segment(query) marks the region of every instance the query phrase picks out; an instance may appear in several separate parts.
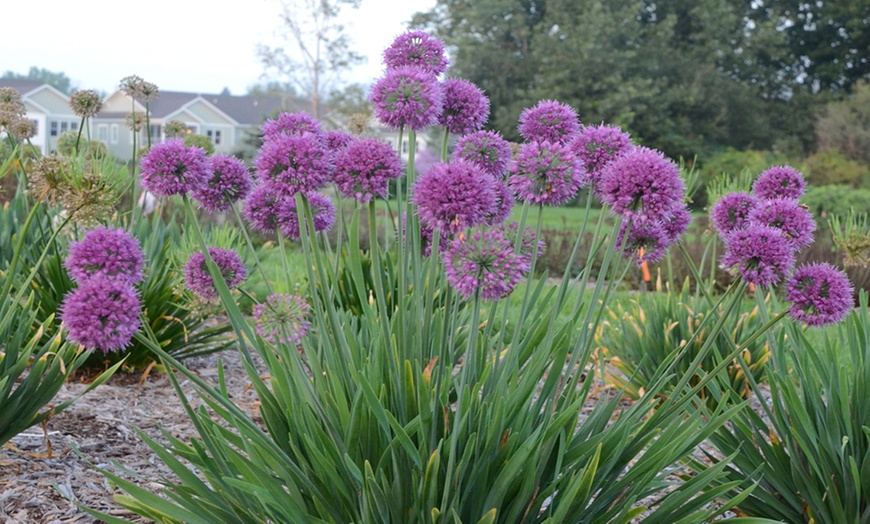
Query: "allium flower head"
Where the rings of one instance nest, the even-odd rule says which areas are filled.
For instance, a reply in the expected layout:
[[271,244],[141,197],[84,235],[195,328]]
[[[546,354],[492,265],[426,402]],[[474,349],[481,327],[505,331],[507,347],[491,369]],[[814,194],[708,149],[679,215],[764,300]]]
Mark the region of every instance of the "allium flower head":
[[683,234],[687,231],[692,219],[691,213],[685,205],[677,208],[671,215],[662,220],[661,225],[665,233],[669,245],[676,243]]
[[792,243],[793,248],[797,250],[812,243],[816,224],[809,210],[802,206],[795,200],[784,198],[775,199],[762,201],[749,215],[750,222],[773,227],[782,231],[783,235]]
[[602,173],[600,184],[600,196],[603,202],[610,205],[614,212],[624,217],[637,218],[659,221],[672,214],[675,209],[682,204],[685,193],[685,187],[679,173],[679,167],[659,152],[643,147],[638,147],[608,163]]
[[401,159],[398,154],[389,144],[374,138],[355,139],[343,149],[336,156],[333,180],[344,195],[350,198],[355,198],[361,203],[366,203],[376,196],[383,198],[388,197],[388,185],[390,180],[398,178],[402,175],[403,168]]
[[[331,200],[326,196],[316,192],[312,192],[305,195],[309,203],[313,217],[314,232],[328,231],[335,224],[336,209]],[[293,240],[298,240],[301,236],[296,197],[282,198],[278,204],[278,224],[281,231],[285,236]]]
[[325,132],[324,135],[326,146],[334,158],[338,152],[350,143],[354,138],[352,134],[342,130],[331,130]]
[[[187,288],[202,298],[208,300],[219,296],[206,262],[205,256],[201,250],[191,255],[185,266],[185,279]],[[218,268],[229,289],[233,289],[245,279],[247,271],[238,254],[234,250],[213,247],[208,249],[208,253]]]
[[307,133],[318,134],[322,134],[322,129],[320,123],[314,118],[308,114],[303,112],[295,113],[284,112],[274,119],[267,120],[262,127],[263,141],[270,141],[283,134],[301,136]]
[[97,115],[102,108],[102,99],[99,94],[94,90],[80,90],[73,93],[70,98],[70,106],[75,114],[82,118],[91,118]]
[[578,159],[567,145],[554,142],[529,142],[522,145],[512,167],[512,174],[509,179],[509,184],[519,199],[531,203],[557,206],[570,200],[574,197],[581,186],[585,177],[585,173]]
[[450,234],[457,234],[469,227],[484,223],[487,215],[495,208],[496,198],[493,186],[493,179],[469,163],[461,162],[436,164],[420,177],[413,189],[413,201],[418,207],[418,213],[421,221]]
[[523,234],[521,238],[518,251],[515,241],[517,237],[520,225],[516,222],[511,222],[506,229],[507,238],[511,241],[515,251],[524,263],[530,266],[533,257],[536,259],[540,259],[546,249],[546,243],[542,240],[537,240],[537,236],[535,230],[531,227],[525,227]]
[[501,228],[483,230],[477,230],[466,237],[454,239],[443,254],[446,275],[449,282],[459,294],[466,298],[470,298],[478,291],[482,300],[495,301],[508,296],[529,268],[528,263],[514,252],[511,242],[506,238]]
[[257,173],[260,180],[273,185],[279,191],[289,195],[299,192],[316,191],[328,182],[331,171],[330,157],[322,137],[310,133],[303,135],[295,135],[279,134],[264,143],[256,162]]
[[821,326],[842,321],[853,306],[852,292],[853,288],[846,274],[828,263],[816,263],[798,268],[786,284],[787,299],[793,303],[788,311],[794,320],[805,322],[810,326]]
[[571,143],[571,147],[575,154],[581,162],[586,170],[590,181],[594,188],[598,186],[602,169],[615,158],[625,153],[633,147],[629,134],[624,132],[618,127],[601,124],[597,126],[583,126]]
[[27,140],[35,136],[37,132],[37,123],[29,118],[19,118],[11,123],[8,127],[9,133],[19,142]]
[[119,86],[120,90],[129,96],[137,99],[140,96],[141,86],[144,81],[142,78],[137,75],[129,75],[121,79]]
[[623,221],[617,238],[616,249],[622,248],[624,256],[634,258],[639,266],[644,262],[655,262],[663,258],[670,243],[666,232],[661,223],[643,219],[637,219],[629,221]]
[[753,196],[743,192],[732,192],[721,197],[711,208],[710,217],[715,228],[724,236],[735,230],[745,228],[749,223],[749,217],[753,210],[759,205],[760,201]]
[[375,116],[383,123],[394,128],[404,127],[416,131],[423,129],[436,123],[442,108],[442,95],[440,86],[435,78],[423,70],[415,67],[402,67],[387,71],[385,76],[377,81],[372,87],[370,99],[374,106]]
[[267,297],[265,302],[254,306],[253,314],[256,324],[256,332],[263,338],[276,344],[280,343],[295,345],[304,337],[310,327],[310,323],[307,319],[310,309],[308,304],[300,295],[282,294],[272,294]]
[[143,277],[144,257],[138,241],[122,229],[99,227],[86,233],[83,241],[71,243],[65,264],[74,280],[80,284],[98,276],[110,280],[117,280],[130,284],[138,283]]
[[212,173],[207,183],[194,189],[192,193],[193,198],[197,200],[202,208],[211,213],[228,210],[236,200],[245,198],[250,191],[252,183],[250,175],[244,163],[235,157],[221,154],[207,158]]
[[399,35],[384,52],[384,63],[389,70],[410,66],[419,67],[430,75],[437,76],[445,71],[448,64],[443,43],[423,31],[413,30]]
[[489,101],[480,88],[468,81],[461,79],[448,79],[443,82],[441,86],[443,98],[442,111],[438,120],[439,125],[446,127],[451,134],[458,135],[463,135],[477,131],[485,124],[488,118],[490,106]]
[[164,135],[168,138],[176,138],[183,137],[187,132],[187,125],[183,120],[173,119],[166,122],[163,127],[164,129]]
[[543,100],[533,107],[523,110],[519,119],[519,132],[527,141],[568,143],[580,130],[580,124],[575,110],[569,106],[553,100]]
[[132,131],[137,132],[141,130],[145,126],[146,122],[146,115],[142,112],[133,112],[126,115],[125,119],[125,123],[126,127]]
[[149,152],[143,156],[141,163],[141,184],[145,189],[158,196],[183,195],[205,184],[211,176],[210,168],[205,151],[200,148],[192,146],[188,147],[180,140],[176,139],[153,145]]
[[21,104],[21,96],[18,90],[14,88],[5,86],[0,88],[0,104]]
[[746,229],[735,230],[725,237],[726,251],[722,261],[722,266],[726,268],[736,266],[743,279],[750,283],[760,286],[768,286],[776,283],[792,269],[795,261],[791,244],[782,234],[780,230],[771,227],[754,224],[750,224]]
[[260,184],[253,189],[246,199],[243,210],[245,217],[254,228],[262,232],[275,232],[278,228],[280,223],[279,212],[284,206],[283,202],[289,200],[295,200],[295,196],[289,196],[279,192],[275,188],[270,185]]
[[469,162],[475,165],[486,173],[498,179],[504,179],[511,157],[510,145],[498,132],[486,131],[478,131],[461,137],[457,142],[453,154],[454,159]]
[[798,199],[805,193],[805,181],[803,176],[800,172],[793,168],[788,166],[774,166],[760,174],[753,185],[753,194],[760,199],[772,199],[779,198]]
[[495,206],[490,212],[486,213],[484,223],[491,226],[500,225],[504,223],[511,215],[515,202],[512,189],[506,183],[500,180],[493,179],[493,187],[495,195]]
[[88,349],[98,349],[105,353],[121,350],[127,346],[140,326],[140,316],[141,302],[134,288],[129,283],[97,276],[83,282],[66,296],[60,308],[62,322],[68,333],[69,340]]

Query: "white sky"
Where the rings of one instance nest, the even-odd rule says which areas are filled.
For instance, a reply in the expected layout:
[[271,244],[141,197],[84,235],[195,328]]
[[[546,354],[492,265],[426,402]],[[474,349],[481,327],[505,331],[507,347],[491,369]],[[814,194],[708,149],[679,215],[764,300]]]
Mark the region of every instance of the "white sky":
[[[0,74],[9,70],[23,74],[32,66],[63,72],[80,88],[113,92],[122,77],[135,73],[163,90],[217,93],[227,86],[233,94],[244,94],[250,85],[260,82],[264,70],[255,53],[257,43],[275,44],[275,31],[280,25],[280,0],[150,0],[139,2],[124,0],[44,0],[40,2],[5,2],[3,9],[4,24],[0,37]],[[369,60],[343,76],[345,82],[371,83],[381,72],[381,51],[404,29],[414,12],[430,10],[436,0],[363,0],[358,10],[345,9],[342,15],[356,50]]]

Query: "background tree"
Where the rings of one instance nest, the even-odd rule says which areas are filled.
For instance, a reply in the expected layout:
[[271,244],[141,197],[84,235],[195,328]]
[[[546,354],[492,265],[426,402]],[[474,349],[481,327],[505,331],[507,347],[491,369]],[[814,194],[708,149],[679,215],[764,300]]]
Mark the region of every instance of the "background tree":
[[337,19],[343,6],[357,8],[361,0],[282,0],[283,11],[281,16],[282,24],[278,35],[286,45],[273,47],[259,44],[257,52],[268,73],[275,73],[294,87],[300,95],[310,100],[312,115],[318,118],[322,116],[321,103],[330,86],[342,72],[364,60],[362,56],[351,49],[349,37]]
[[67,95],[71,95],[78,87],[73,84],[71,79],[63,72],[55,72],[33,66],[29,70],[27,74],[21,74],[10,71],[6,71],[0,78],[5,79],[33,80],[47,83]]

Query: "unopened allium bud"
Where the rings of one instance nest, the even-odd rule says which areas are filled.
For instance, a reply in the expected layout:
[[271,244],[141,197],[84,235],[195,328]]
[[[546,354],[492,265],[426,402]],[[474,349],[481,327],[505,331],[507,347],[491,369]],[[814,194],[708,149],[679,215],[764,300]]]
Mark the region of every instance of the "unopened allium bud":
[[31,138],[36,134],[37,128],[36,122],[27,118],[19,118],[8,127],[10,133],[17,141],[23,141]]
[[144,113],[138,113],[134,112],[127,115],[125,121],[126,119],[126,125],[131,131],[137,132],[141,130],[145,124],[146,120]]
[[102,100],[99,94],[93,90],[82,90],[74,92],[70,99],[70,106],[73,110],[75,114],[82,118],[90,118],[96,116],[102,108]]

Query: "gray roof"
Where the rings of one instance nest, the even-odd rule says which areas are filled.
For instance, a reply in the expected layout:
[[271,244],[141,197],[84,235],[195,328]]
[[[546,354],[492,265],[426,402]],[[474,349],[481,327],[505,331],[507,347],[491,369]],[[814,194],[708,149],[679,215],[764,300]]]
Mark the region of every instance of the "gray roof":
[[46,84],[45,82],[36,80],[18,79],[0,79],[0,87],[11,87],[17,90],[22,95],[38,88]]
[[184,105],[200,96],[205,100],[226,114],[241,125],[258,125],[264,121],[266,117],[270,116],[283,106],[281,96],[241,96],[191,93],[167,91],[161,91],[158,99],[149,104],[152,116],[156,118],[163,118],[175,112]]

